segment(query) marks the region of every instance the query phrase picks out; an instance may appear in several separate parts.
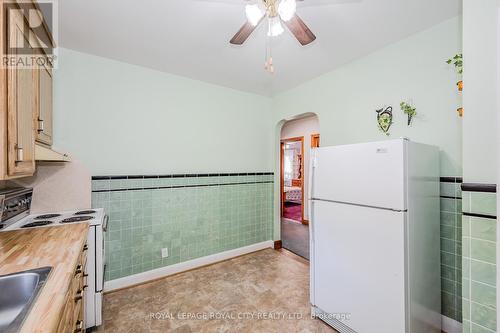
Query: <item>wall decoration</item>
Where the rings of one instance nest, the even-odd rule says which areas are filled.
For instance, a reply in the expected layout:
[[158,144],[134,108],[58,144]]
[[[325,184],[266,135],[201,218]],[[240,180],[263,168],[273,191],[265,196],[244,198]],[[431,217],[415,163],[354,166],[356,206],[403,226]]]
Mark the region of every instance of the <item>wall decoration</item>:
[[[458,53],[452,58],[447,60],[446,63],[454,66],[457,73],[460,77],[463,75],[463,55],[462,53]],[[461,92],[463,91],[463,81],[460,79],[456,84],[458,88],[458,91]],[[463,108],[461,107],[456,110],[461,118],[463,115]]]
[[390,135],[389,130],[391,126],[393,123],[393,109],[390,105],[389,107],[376,110],[377,114],[377,118],[378,126],[381,131],[388,136]]
[[463,73],[463,55],[462,53],[458,53],[460,54],[456,54],[453,58],[447,60],[446,63],[448,64],[452,64],[454,65],[457,72],[457,74],[462,75]]
[[407,125],[410,126],[412,122],[413,117],[414,117],[417,115],[416,108],[410,104],[405,102],[401,102],[400,105],[402,111],[406,114],[408,118]]

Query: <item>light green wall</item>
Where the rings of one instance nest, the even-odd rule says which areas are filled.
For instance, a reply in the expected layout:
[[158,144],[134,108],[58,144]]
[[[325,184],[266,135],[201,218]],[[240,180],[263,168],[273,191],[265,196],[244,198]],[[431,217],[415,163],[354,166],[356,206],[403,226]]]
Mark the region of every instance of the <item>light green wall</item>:
[[[497,180],[499,173],[497,161],[498,105],[498,84],[497,80],[498,70],[498,21],[500,0],[463,0],[464,78],[464,106],[465,114],[463,126],[463,158],[464,182],[498,184]],[[486,214],[485,218],[463,215],[463,332],[498,332],[497,293],[498,277],[498,244],[499,231],[496,217],[499,197],[492,193],[464,192],[463,213]]]
[[[454,70],[444,62],[461,50],[461,17],[456,17],[398,42],[283,93],[273,99],[273,107],[275,130],[275,157],[279,155],[279,132],[284,119],[290,119],[308,113],[318,114],[321,136],[321,145],[325,146],[383,140],[388,138],[407,137],[415,141],[435,145],[441,148],[441,176],[462,176],[462,118],[458,117],[456,110],[462,102],[455,84],[459,79]],[[389,137],[379,131],[377,126],[375,110],[388,105],[393,105],[394,120]],[[279,210],[279,162],[275,158],[275,216],[274,235],[275,239],[280,239]],[[406,117],[399,108],[399,103],[403,100],[413,101],[419,115],[415,118],[412,126],[408,128]]]
[[497,103],[497,32],[498,0],[463,0],[464,76],[464,94],[463,99],[465,114],[463,125],[464,182],[496,183],[497,174],[496,165],[496,141],[497,125],[496,121]]
[[58,149],[72,153],[95,175],[219,172],[263,172],[272,170],[271,158],[272,148],[270,144],[273,132],[269,98],[217,86],[66,49],[60,49],[59,67],[55,73],[55,109],[54,113],[55,145]]
[[[273,101],[274,122],[308,112],[315,112],[319,117],[322,145],[334,145],[387,139],[377,127],[375,110],[386,105],[392,105],[394,109],[395,122],[391,129],[391,139],[403,136],[416,141],[439,146],[442,150],[441,159],[442,175],[448,176],[461,175],[461,145],[462,119],[457,116],[456,109],[461,103],[455,84],[458,79],[453,69],[445,63],[446,59],[461,51],[461,19],[457,17],[391,45],[372,54],[308,82],[275,97]],[[412,100],[419,113],[411,128],[406,126],[406,118],[399,109],[399,103],[404,100]]]

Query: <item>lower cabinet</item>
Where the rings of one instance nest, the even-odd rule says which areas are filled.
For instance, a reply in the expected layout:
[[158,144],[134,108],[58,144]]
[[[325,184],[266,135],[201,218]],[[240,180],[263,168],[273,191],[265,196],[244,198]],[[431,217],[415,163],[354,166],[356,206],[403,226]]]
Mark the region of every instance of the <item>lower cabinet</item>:
[[87,245],[85,245],[79,258],[77,266],[75,268],[74,276],[71,282],[66,298],[66,303],[59,323],[57,332],[62,333],[73,332],[71,333],[85,332],[84,313],[84,297],[87,286],[86,276],[87,276],[85,268],[86,264]]

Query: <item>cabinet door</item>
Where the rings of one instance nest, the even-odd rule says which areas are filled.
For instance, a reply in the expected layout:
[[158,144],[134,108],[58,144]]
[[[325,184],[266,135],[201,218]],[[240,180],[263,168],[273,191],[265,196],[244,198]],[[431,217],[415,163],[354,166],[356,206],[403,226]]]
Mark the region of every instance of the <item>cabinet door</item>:
[[[36,70],[31,68],[22,68],[21,66],[9,68],[8,73],[8,121],[7,125],[8,141],[8,176],[15,177],[33,174],[35,169],[34,146],[35,139],[34,128],[34,118],[36,107],[37,84],[36,79]],[[29,31],[22,15],[18,12],[10,11],[8,36],[10,45],[16,47],[21,47],[24,45],[30,45]]]
[[38,80],[39,92],[39,98],[37,110],[36,129],[37,127],[36,136],[36,141],[52,146],[52,118],[53,100],[52,96],[53,92],[52,87],[52,72],[50,68],[43,65],[38,72],[39,76]]

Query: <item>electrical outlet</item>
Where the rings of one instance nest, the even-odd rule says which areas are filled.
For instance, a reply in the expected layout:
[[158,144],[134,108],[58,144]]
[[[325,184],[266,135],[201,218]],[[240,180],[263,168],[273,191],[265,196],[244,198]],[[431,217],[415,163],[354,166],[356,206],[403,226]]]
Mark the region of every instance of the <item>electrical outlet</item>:
[[161,251],[162,258],[165,258],[169,256],[168,249],[169,248],[162,248]]

